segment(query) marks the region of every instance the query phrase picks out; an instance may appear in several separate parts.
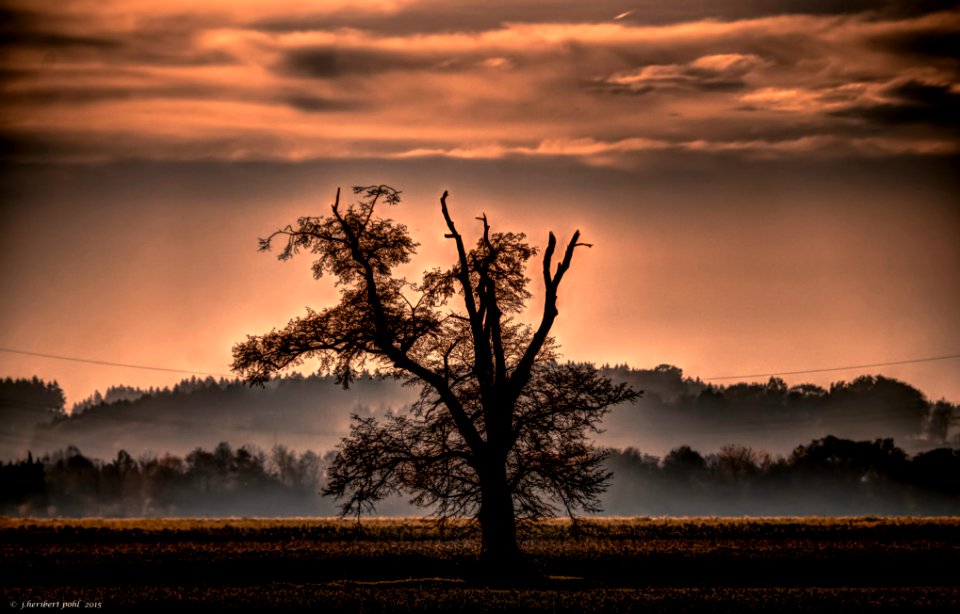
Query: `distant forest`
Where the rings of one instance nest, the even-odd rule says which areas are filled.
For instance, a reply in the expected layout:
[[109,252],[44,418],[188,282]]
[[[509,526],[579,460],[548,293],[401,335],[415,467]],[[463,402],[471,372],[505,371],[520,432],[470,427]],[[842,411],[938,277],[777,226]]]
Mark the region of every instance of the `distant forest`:
[[[673,450],[661,459],[632,449],[608,451],[607,468],[612,474],[612,486],[602,497],[602,514],[620,516],[649,515],[709,516],[860,515],[960,515],[960,452],[944,447],[910,457],[890,439],[859,442],[829,437],[798,447],[787,457],[773,458],[748,447],[731,445],[707,456],[685,446]],[[119,517],[218,516],[325,516],[337,514],[336,502],[318,495],[331,454],[323,458],[310,451],[298,454],[279,444],[268,453],[249,446],[235,449],[223,442],[211,451],[197,449],[182,457],[172,455],[132,457],[123,450],[109,463],[88,458],[75,447],[44,456],[0,465],[0,514],[22,516],[96,516]],[[383,502],[376,512],[381,515],[422,515],[430,511],[411,506],[399,497]]]
[[[68,414],[63,394],[58,385],[37,380],[0,380],[0,461],[20,460],[30,451],[36,456],[76,446],[94,458],[113,458],[122,448],[136,457],[144,453],[186,454],[198,447],[211,448],[224,440],[269,449],[279,442],[298,450],[331,450],[348,432],[351,414],[375,416],[402,412],[417,397],[417,388],[391,380],[362,377],[346,391],[327,377],[294,375],[269,381],[265,388],[251,387],[236,380],[186,379],[171,388],[147,390],[117,385],[76,403]],[[798,443],[832,435],[851,440],[893,439],[911,455],[943,446],[960,447],[960,407],[944,400],[932,401],[908,384],[880,376],[864,376],[824,388],[808,384],[790,386],[776,377],[764,383],[715,385],[685,376],[678,367],[662,365],[652,369],[632,369],[625,366],[607,367],[602,370],[615,381],[625,381],[645,394],[636,404],[614,407],[595,439],[599,446],[621,449],[632,447],[660,457],[682,445],[709,452],[729,444],[740,444],[777,455],[788,455]]]
[[[612,485],[602,500],[605,515],[867,514],[960,514],[960,438],[957,433],[958,406],[943,400],[933,402],[908,384],[880,376],[866,376],[824,388],[807,384],[790,387],[776,377],[763,384],[712,385],[687,377],[677,367],[665,365],[646,370],[617,366],[603,369],[616,381],[626,381],[645,394],[638,404],[617,407],[607,418],[596,445],[611,451],[607,463]],[[3,514],[147,516],[180,515],[328,515],[336,512],[335,502],[318,496],[331,451],[348,429],[351,413],[367,416],[402,411],[418,392],[395,381],[364,377],[345,390],[326,377],[295,375],[270,381],[265,388],[251,388],[238,381],[188,378],[171,388],[143,390],[119,385],[74,404],[70,413],[59,385],[37,379],[0,380],[0,477]],[[423,513],[398,499],[383,502],[377,512],[388,515]]]

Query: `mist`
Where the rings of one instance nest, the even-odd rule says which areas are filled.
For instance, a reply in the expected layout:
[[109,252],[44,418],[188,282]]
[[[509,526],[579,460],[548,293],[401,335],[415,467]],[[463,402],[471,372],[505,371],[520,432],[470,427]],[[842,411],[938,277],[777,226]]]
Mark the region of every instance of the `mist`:
[[[30,452],[37,456],[74,446],[95,458],[110,459],[123,449],[133,456],[152,453],[185,454],[198,447],[210,448],[225,440],[268,450],[279,443],[301,450],[332,450],[349,431],[350,415],[383,416],[389,411],[402,412],[416,397],[419,389],[393,380],[363,376],[345,390],[329,377],[294,375],[270,381],[264,388],[250,387],[237,381],[188,379],[171,388],[141,390],[120,385],[76,403],[69,415],[57,384],[6,379],[0,395],[0,460],[22,459]],[[745,445],[772,455],[789,455],[798,444],[831,435],[856,440],[893,438],[911,454],[958,442],[958,406],[945,401],[932,402],[909,384],[881,376],[863,376],[825,388],[808,384],[789,386],[775,377],[764,383],[714,385],[686,376],[677,366],[661,365],[651,369],[634,369],[624,366],[604,368],[605,374],[645,392],[637,404],[617,406],[605,419],[595,441],[597,446],[618,449],[635,448],[660,457],[683,444],[709,453],[729,444]]]
[[[910,457],[890,439],[857,442],[830,436],[798,447],[788,457],[774,457],[742,445],[729,445],[706,455],[683,445],[661,458],[633,449],[607,450],[606,468],[611,474],[610,488],[601,496],[599,516],[844,516],[881,515],[935,516],[960,514],[960,451],[942,448]],[[268,453],[252,445],[235,448],[225,441],[210,450],[198,448],[183,456],[145,454],[136,460],[123,450],[108,461],[89,458],[74,446],[37,458],[0,465],[0,477],[6,488],[0,494],[0,514],[37,517],[295,517],[336,515],[340,511],[335,499],[319,495],[325,484],[326,469],[333,460],[333,453],[296,452],[278,443]],[[377,503],[376,516],[423,516],[433,510],[413,506],[399,493]]]
[[727,385],[712,385],[697,378],[685,377],[682,370],[672,365],[660,365],[653,369],[607,368],[605,373],[616,381],[625,381],[645,394],[636,405],[617,407],[604,422],[605,432],[596,438],[600,445],[616,448],[634,447],[660,456],[679,446],[688,445],[699,450],[714,451],[727,444],[741,444],[772,455],[788,455],[798,444],[831,435],[854,440],[893,438],[907,451],[913,453],[952,443],[957,446],[957,406],[945,401],[930,402],[920,391],[906,383],[882,376],[861,376],[849,381],[838,381],[825,388],[810,384],[788,385],[780,378],[771,378],[765,383],[738,383]]
[[[601,499],[602,515],[777,515],[960,514],[960,438],[956,430],[960,408],[943,400],[932,402],[911,385],[881,376],[863,376],[825,388],[807,384],[790,387],[776,377],[763,384],[711,385],[668,364],[650,369],[604,367],[605,374],[645,392],[637,403],[613,408],[594,443],[607,451],[611,485]],[[119,385],[74,404],[69,414],[59,385],[37,379],[0,380],[0,461],[5,485],[2,514],[51,516],[309,516],[337,514],[336,501],[318,496],[337,445],[349,430],[351,415],[378,416],[404,411],[419,390],[394,380],[363,376],[345,390],[328,377],[291,375],[254,388],[236,381],[191,378],[171,388],[145,390]],[[376,513],[391,516],[428,514],[398,496],[380,502]]]
[[[111,459],[122,449],[133,456],[168,453],[183,455],[198,447],[211,448],[224,441],[270,449],[278,442],[300,450],[330,450],[348,433],[351,414],[383,415],[388,411],[399,411],[416,397],[417,391],[392,380],[362,378],[347,390],[335,383],[333,378],[292,376],[271,381],[264,387],[251,387],[237,381],[188,379],[170,388],[144,390],[123,386],[114,387],[77,403],[69,414],[61,407],[42,407],[42,402],[31,398],[21,403],[11,394],[0,395],[7,400],[0,408],[4,429],[0,447],[0,459],[24,458],[29,450],[36,456],[75,446],[95,458]],[[15,426],[10,426],[7,416],[20,416]]]

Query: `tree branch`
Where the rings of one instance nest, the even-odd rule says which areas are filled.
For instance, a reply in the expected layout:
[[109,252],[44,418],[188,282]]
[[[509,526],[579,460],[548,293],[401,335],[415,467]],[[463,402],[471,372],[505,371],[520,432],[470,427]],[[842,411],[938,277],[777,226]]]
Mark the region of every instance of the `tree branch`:
[[[475,361],[474,369],[477,376],[485,385],[490,382],[491,359],[489,346],[487,342],[483,322],[486,305],[481,293],[481,305],[478,309],[470,282],[470,266],[469,261],[462,237],[456,228],[448,209],[446,201],[449,192],[444,191],[440,199],[442,213],[450,233],[446,236],[455,240],[460,266],[456,276],[460,282],[464,297],[465,305],[470,321]],[[481,386],[482,403],[486,406],[490,404],[487,395],[487,386]],[[484,282],[482,275],[480,283]]]
[[456,229],[448,209],[446,201],[449,192],[445,191],[440,199],[443,217],[450,232],[445,237],[455,239],[460,267],[456,277],[461,283],[466,307],[476,338],[480,333],[480,329],[476,320],[477,316],[477,308],[470,285],[468,260],[462,237]]
[[[333,207],[333,212],[341,227],[350,242],[352,255],[355,262],[362,267],[367,294],[374,313],[374,322],[376,331],[375,342],[379,350],[399,368],[406,370],[435,388],[447,406],[461,434],[475,453],[480,453],[484,444],[472,421],[467,416],[460,401],[448,386],[445,377],[436,373],[412,359],[406,352],[394,345],[396,335],[387,322],[381,298],[378,290],[376,276],[371,263],[364,256],[360,247],[359,239],[339,212],[336,203]],[[462,241],[458,240],[458,245],[462,247]]]
[[510,397],[513,401],[518,398],[524,387],[530,381],[531,371],[537,357],[548,337],[551,328],[558,314],[557,303],[559,285],[564,275],[570,266],[575,248],[583,244],[578,243],[580,233],[578,229],[573,235],[567,246],[563,259],[558,265],[555,275],[550,274],[551,262],[556,246],[556,239],[552,232],[549,234],[548,245],[543,258],[543,274],[545,285],[545,298],[541,322],[523,356],[514,371],[510,383]]

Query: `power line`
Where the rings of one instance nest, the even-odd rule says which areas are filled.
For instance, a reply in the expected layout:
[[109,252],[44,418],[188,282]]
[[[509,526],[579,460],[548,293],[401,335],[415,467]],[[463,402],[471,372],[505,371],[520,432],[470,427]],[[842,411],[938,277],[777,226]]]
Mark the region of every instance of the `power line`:
[[[937,361],[960,358],[960,354],[946,355],[867,364],[854,365],[787,371],[706,377],[701,379],[706,381],[755,378],[828,372],[909,364]],[[109,366],[177,373],[231,378],[235,375],[212,372],[208,372],[123,363],[42,353],[0,347],[0,352],[4,352],[45,358]]]
[[235,377],[228,374],[171,368],[123,363],[57,355],[49,354],[6,348],[0,348],[0,352],[4,352],[16,354],[60,360],[126,368],[167,372],[196,375],[203,375],[230,378]]
[[928,362],[960,358],[960,354],[952,354],[943,356],[929,357],[887,362],[812,369],[792,371],[784,371],[778,372],[720,376],[701,378],[706,381],[715,380],[742,379],[764,377],[770,377],[784,375],[794,375],[860,369]]

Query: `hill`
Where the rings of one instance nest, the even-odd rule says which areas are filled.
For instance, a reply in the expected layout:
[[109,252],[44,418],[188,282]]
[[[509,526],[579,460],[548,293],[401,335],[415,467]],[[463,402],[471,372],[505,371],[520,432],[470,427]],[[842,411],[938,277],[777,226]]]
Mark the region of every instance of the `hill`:
[[[144,391],[120,386],[76,405],[72,414],[66,414],[55,383],[6,380],[0,394],[0,459],[17,459],[75,446],[94,458],[113,458],[122,448],[135,457],[150,452],[184,454],[198,447],[210,448],[223,441],[269,449],[278,442],[299,450],[329,451],[347,433],[351,414],[382,415],[389,411],[400,412],[416,397],[417,389],[389,380],[364,377],[345,390],[328,377],[295,375],[270,381],[265,388],[250,387],[238,381],[189,379],[169,389]],[[605,367],[605,374],[645,392],[637,404],[616,407],[603,424],[605,431],[597,436],[597,444],[620,449],[630,447],[661,456],[683,444],[707,452],[735,442],[774,454],[788,454],[797,443],[831,435],[856,440],[894,438],[910,453],[927,450],[956,441],[953,425],[960,413],[957,406],[944,401],[930,402],[920,391],[905,383],[880,376],[864,376],[849,382],[837,382],[826,389],[808,384],[790,387],[776,377],[763,384],[710,385],[685,375],[677,366],[661,365],[653,369],[632,369],[625,366]]]

